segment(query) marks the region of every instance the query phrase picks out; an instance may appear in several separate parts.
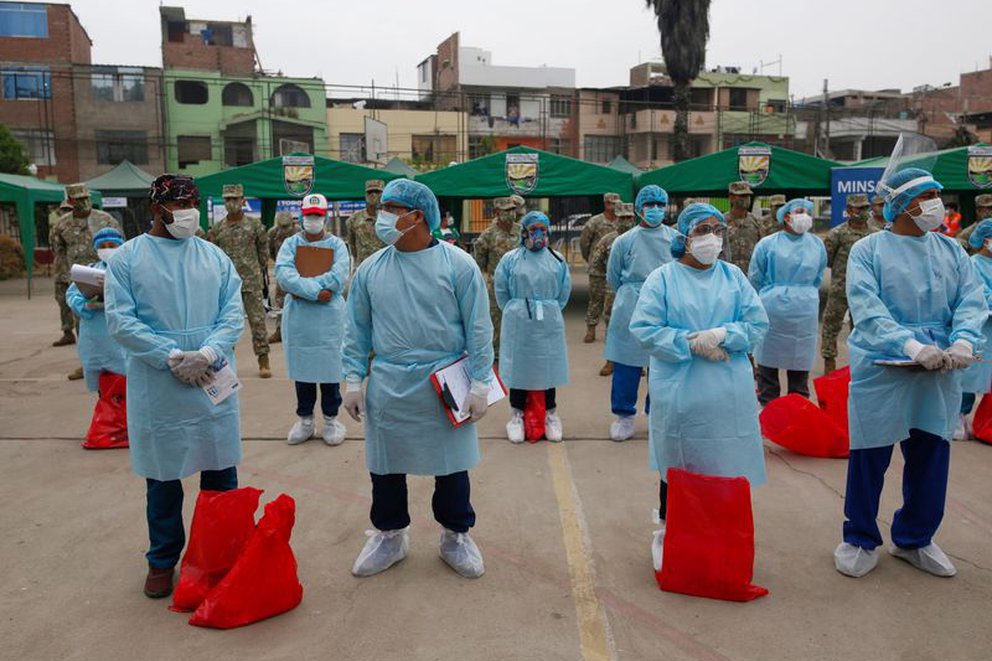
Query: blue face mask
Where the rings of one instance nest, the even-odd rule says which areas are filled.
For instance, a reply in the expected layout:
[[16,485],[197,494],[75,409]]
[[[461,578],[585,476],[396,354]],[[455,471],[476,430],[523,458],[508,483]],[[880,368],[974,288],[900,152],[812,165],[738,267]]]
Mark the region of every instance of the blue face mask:
[[665,211],[664,207],[646,207],[643,211],[643,219],[646,224],[651,227],[657,227],[663,222],[665,215]]
[[414,212],[411,211],[401,216],[387,211],[379,210],[375,224],[375,231],[378,237],[387,245],[393,245],[406,233],[412,229],[415,225],[400,231],[396,226],[399,220]]
[[532,230],[524,230],[524,235],[523,244],[527,249],[535,252],[547,247],[549,240],[549,234],[547,228],[536,228]]

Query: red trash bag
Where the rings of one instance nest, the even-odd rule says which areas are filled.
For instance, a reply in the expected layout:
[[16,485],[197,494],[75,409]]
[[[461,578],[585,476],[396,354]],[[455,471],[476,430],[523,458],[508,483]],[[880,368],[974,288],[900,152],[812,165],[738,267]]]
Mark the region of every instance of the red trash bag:
[[263,491],[250,486],[227,491],[201,491],[198,496],[190,531],[190,540],[181,564],[179,579],[174,591],[171,610],[178,612],[189,612],[197,609],[212,589],[220,583],[237,560],[255,529],[254,515]]
[[189,621],[190,625],[224,629],[242,626],[274,616],[295,608],[302,600],[303,589],[297,574],[297,563],[289,542],[295,518],[295,502],[289,495],[283,494],[265,506],[265,513],[234,566],[216,588],[210,592]]
[[851,379],[850,367],[847,366],[813,380],[818,402],[820,406],[844,433],[848,435],[848,409],[849,387]]
[[126,403],[126,376],[103,370],[99,376],[98,386],[99,396],[93,414],[89,429],[82,447],[88,449],[129,448],[127,426]]
[[662,569],[654,574],[661,590],[709,598],[740,602],[749,601],[768,594],[767,588],[752,584],[754,553],[754,535],[749,483],[745,477],[729,478],[696,474],[680,469],[670,468],[667,475],[668,493],[666,531],[664,539]]
[[545,437],[546,401],[544,391],[528,391],[524,414],[524,419],[525,437],[528,442],[535,443]]
[[974,416],[972,426],[972,433],[975,438],[987,444],[992,444],[992,396],[988,394],[983,396]]
[[794,393],[771,401],[759,415],[760,424],[763,436],[775,443],[795,453],[814,457],[833,458],[846,458],[849,454],[849,438],[827,413],[800,395]]

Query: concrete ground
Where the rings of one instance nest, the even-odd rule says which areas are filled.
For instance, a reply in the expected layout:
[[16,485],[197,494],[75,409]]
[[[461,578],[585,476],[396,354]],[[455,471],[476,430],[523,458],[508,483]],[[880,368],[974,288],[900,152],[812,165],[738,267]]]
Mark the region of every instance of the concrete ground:
[[[359,426],[346,419],[348,442],[334,449],[317,440],[292,448],[282,442],[293,420],[294,400],[279,344],[273,348],[274,379],[257,379],[247,333],[238,348],[245,457],[239,469],[242,483],[265,489],[264,502],[286,491],[299,505],[293,542],[305,591],[303,605],[288,614],[238,630],[221,632],[190,627],[186,618],[141,595],[146,540],[143,481],[130,472],[126,451],[86,452],[79,447],[95,400],[80,381],[68,382],[64,376],[78,364],[74,347],[51,348],[59,328],[50,279],[36,279],[33,299],[26,300],[24,280],[0,283],[0,562],[0,657],[12,659],[496,659],[659,659],[699,661],[829,659],[988,659],[992,653],[992,448],[973,441],[954,443],[947,511],[938,541],[958,565],[958,577],[940,580],[884,554],[875,572],[857,581],[836,573],[831,554],[840,537],[846,462],[798,456],[766,443],[769,483],[755,491],[756,554],[754,581],[770,589],[770,596],[743,605],[660,592],[653,578],[649,550],[658,478],[647,469],[645,417],[638,417],[636,439],[620,445],[608,441],[609,379],[597,377],[603,344],[584,345],[585,276],[575,273],[576,292],[567,314],[572,380],[558,395],[566,443],[512,446],[502,437],[508,404],[499,404],[481,424],[483,460],[473,474],[473,499],[479,522],[473,533],[486,558],[487,574],[475,582],[455,576],[437,556],[438,528],[430,516],[430,479],[411,479],[412,547],[407,561],[377,577],[356,580],[349,571],[368,529],[369,486]],[[896,452],[881,506],[884,536],[899,498],[901,460]],[[188,517],[195,498],[187,497]]]

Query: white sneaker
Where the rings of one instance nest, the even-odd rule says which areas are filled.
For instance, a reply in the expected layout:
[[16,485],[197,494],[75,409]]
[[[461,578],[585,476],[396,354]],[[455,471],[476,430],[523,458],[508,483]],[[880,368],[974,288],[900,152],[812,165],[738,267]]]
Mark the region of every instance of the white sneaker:
[[553,442],[561,442],[563,437],[562,424],[560,419],[555,409],[546,412],[545,425],[545,435],[548,441]]
[[953,440],[967,440],[969,436],[966,418],[964,415],[960,415],[956,426],[952,436]]
[[869,550],[842,541],[834,551],[835,567],[838,572],[851,577],[860,578],[874,569],[877,565],[879,558],[878,548]]
[[310,416],[308,417],[302,417],[294,424],[289,433],[287,439],[287,443],[291,445],[301,444],[314,437],[315,433],[314,417]]
[[323,416],[324,426],[322,436],[325,443],[330,446],[335,446],[339,445],[344,441],[346,433],[346,427],[334,417]]
[[480,551],[474,541],[468,533],[458,533],[444,528],[440,541],[440,556],[456,573],[467,578],[477,578],[483,575],[485,571],[483,559]]
[[634,416],[618,416],[615,422],[610,425],[610,439],[617,442],[626,441],[634,435]]
[[508,440],[515,444],[521,443],[525,440],[524,431],[523,411],[516,409],[511,409],[511,418],[506,427],[506,431]]
[[921,570],[940,577],[953,577],[956,573],[956,568],[941,548],[932,542],[928,546],[916,549],[907,549],[893,545],[888,549],[891,555],[906,561]]
[[366,577],[374,575],[386,570],[406,557],[409,545],[408,527],[399,530],[383,531],[366,531],[368,539],[352,567],[352,574],[357,577]]
[[654,570],[657,572],[661,570],[662,566],[664,538],[666,527],[662,521],[662,526],[660,529],[653,531],[652,536],[651,551]]

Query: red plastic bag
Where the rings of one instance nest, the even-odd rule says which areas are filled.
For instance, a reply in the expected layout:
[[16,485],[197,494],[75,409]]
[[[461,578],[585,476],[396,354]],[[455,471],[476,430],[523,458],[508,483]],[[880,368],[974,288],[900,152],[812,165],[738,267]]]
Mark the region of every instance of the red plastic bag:
[[851,379],[850,367],[847,366],[813,380],[818,402],[820,406],[844,433],[848,435],[848,406],[849,388]]
[[664,541],[662,569],[655,574],[659,587],[666,591],[731,601],[749,601],[768,594],[767,588],[752,584],[754,553],[754,535],[749,483],[745,477],[729,478],[696,474],[680,469],[670,468],[667,475],[668,493],[666,531]]
[[544,438],[545,434],[546,406],[546,393],[543,391],[528,391],[525,407],[524,418],[525,437],[528,442],[534,443]]
[[243,487],[228,491],[201,491],[198,496],[190,531],[190,540],[182,561],[179,579],[174,591],[171,610],[178,612],[187,612],[196,610],[212,589],[220,583],[237,560],[255,529],[254,517],[262,491],[252,487]]
[[298,578],[296,561],[289,542],[295,519],[295,502],[289,495],[283,494],[265,506],[265,513],[234,566],[215,589],[210,592],[189,621],[191,625],[225,629],[246,625],[294,609],[302,600],[303,589]]
[[849,454],[849,437],[834,421],[827,413],[800,395],[794,393],[774,400],[765,406],[759,417],[763,436],[777,444],[795,453],[814,457],[835,458],[846,458]]
[[974,416],[972,426],[972,433],[975,438],[987,444],[992,444],[992,396],[988,394],[983,396]]
[[88,449],[108,449],[129,447],[127,427],[126,402],[126,376],[104,371],[100,373],[98,385],[99,395],[93,414],[89,429],[82,447]]

